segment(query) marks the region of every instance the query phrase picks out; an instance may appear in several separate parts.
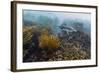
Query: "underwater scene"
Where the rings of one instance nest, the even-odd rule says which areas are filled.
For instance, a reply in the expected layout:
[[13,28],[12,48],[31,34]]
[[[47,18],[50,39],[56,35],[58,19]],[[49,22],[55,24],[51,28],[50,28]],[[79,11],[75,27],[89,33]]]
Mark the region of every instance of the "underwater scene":
[[53,61],[59,61],[76,60],[84,60],[91,59],[91,14],[89,13],[80,12],[76,12],[58,11],[49,11],[31,10],[23,10],[22,14],[23,20],[23,62],[36,62]]

